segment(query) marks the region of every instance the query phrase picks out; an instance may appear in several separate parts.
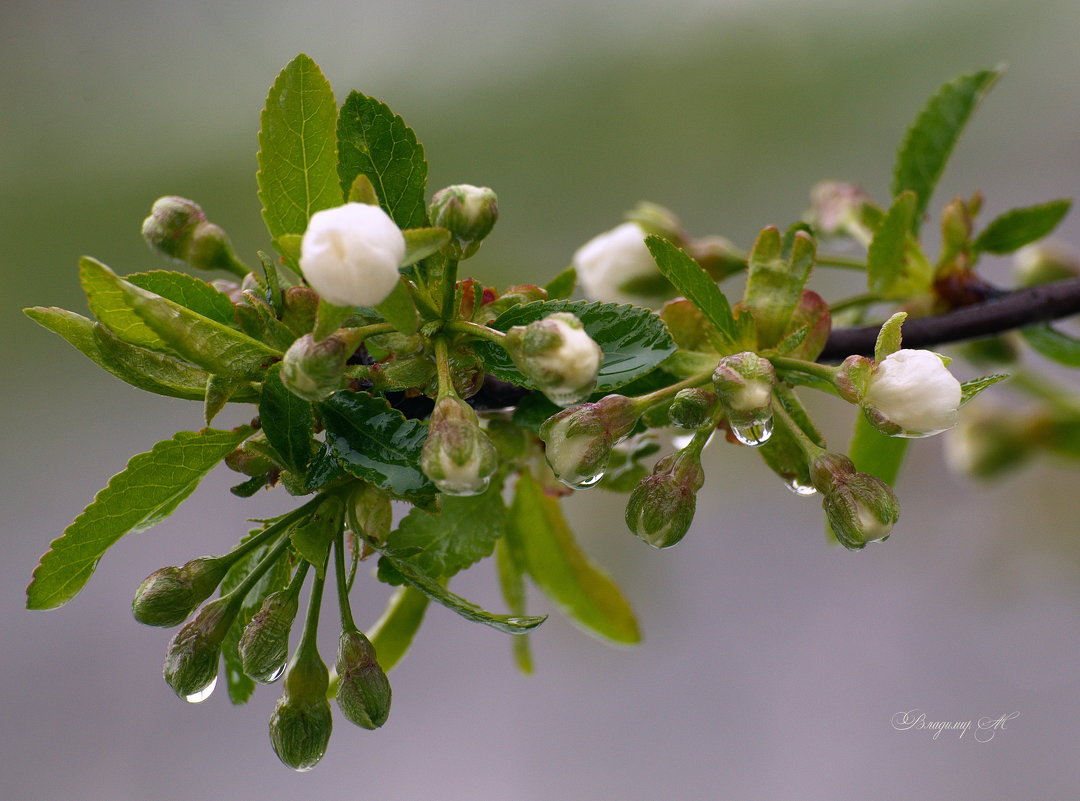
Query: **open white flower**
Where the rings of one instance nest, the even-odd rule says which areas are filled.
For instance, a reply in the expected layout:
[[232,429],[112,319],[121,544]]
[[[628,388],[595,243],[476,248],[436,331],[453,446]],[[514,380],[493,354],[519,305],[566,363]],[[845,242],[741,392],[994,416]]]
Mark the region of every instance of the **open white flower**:
[[636,222],[627,222],[593,238],[575,252],[572,261],[585,294],[589,299],[619,303],[652,303],[656,298],[656,286],[662,286],[663,279],[650,252],[644,242],[646,233]]
[[956,425],[959,418],[958,410],[961,398],[961,384],[949,371],[939,356],[928,350],[901,349],[889,355],[878,364],[870,378],[862,403],[869,419],[880,430],[893,436],[910,437],[924,437],[939,433]]
[[300,267],[308,283],[326,302],[340,306],[373,306],[386,298],[400,279],[398,269],[404,258],[406,246],[402,232],[381,207],[358,203],[348,203],[342,206],[319,211],[312,215],[301,243]]

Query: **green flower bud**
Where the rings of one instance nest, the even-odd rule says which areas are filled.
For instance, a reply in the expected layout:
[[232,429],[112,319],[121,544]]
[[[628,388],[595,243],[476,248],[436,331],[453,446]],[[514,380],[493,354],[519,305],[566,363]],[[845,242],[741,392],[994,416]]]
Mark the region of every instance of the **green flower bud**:
[[206,598],[211,595],[223,579],[230,566],[225,560],[215,557],[204,557],[190,561],[181,567],[164,567],[152,573],[140,584],[132,604],[133,614],[136,620],[147,625],[169,627],[181,624]]
[[167,196],[158,199],[153,205],[150,216],[145,219],[142,226],[143,237],[153,249],[172,259],[186,263],[198,269],[208,270],[221,269],[240,275],[249,273],[236,255],[227,236],[219,226],[209,222],[200,206],[192,201],[174,196]]
[[252,477],[263,476],[277,465],[273,460],[249,441],[230,452],[224,459],[226,466],[233,471]]
[[396,390],[427,386],[435,379],[436,371],[435,363],[428,355],[400,355],[372,365],[370,377],[374,387],[381,390]]
[[678,392],[673,400],[668,412],[672,424],[680,428],[689,429],[697,429],[709,424],[719,408],[719,401],[715,393],[702,388],[688,388]]
[[696,509],[696,494],[705,483],[698,450],[685,449],[662,459],[657,463],[652,474],[643,479],[631,493],[625,512],[626,524],[632,532],[654,548],[666,548],[674,545],[685,536],[693,520]]
[[572,314],[559,312],[525,326],[514,326],[507,333],[503,343],[516,366],[554,403],[561,406],[568,406],[581,401],[592,392],[603,357],[602,349],[586,332],[580,320]]
[[287,661],[290,632],[299,607],[298,594],[290,588],[268,594],[259,609],[244,628],[238,647],[244,673],[259,682],[270,683],[276,680],[281,674]]
[[435,193],[428,208],[432,225],[444,228],[451,232],[451,240],[447,248],[447,256],[458,260],[468,258],[476,253],[482,241],[492,230],[498,217],[497,195],[489,188],[462,184],[445,188]]
[[216,681],[221,645],[238,611],[227,598],[219,598],[205,606],[194,619],[178,631],[171,641],[167,652],[163,673],[166,682],[180,698],[188,699],[199,694]]
[[867,543],[885,541],[899,517],[899,502],[889,485],[875,476],[856,471],[850,458],[834,453],[824,453],[811,463],[811,475],[814,485],[823,495],[822,507],[837,539],[848,550],[861,550]]
[[299,397],[312,402],[318,402],[324,400],[344,385],[343,373],[348,359],[355,350],[340,337],[333,335],[317,342],[311,334],[306,334],[296,340],[284,355],[281,370],[281,378],[286,387]]
[[749,351],[721,358],[713,375],[713,386],[727,416],[732,432],[741,443],[754,447],[762,446],[770,438],[773,425],[772,392],[776,382],[775,370],[768,360]]
[[363,633],[353,630],[342,632],[339,641],[336,668],[339,679],[337,698],[338,704],[346,719],[365,729],[374,729],[383,725],[388,718],[391,700],[391,688],[386,675],[378,663],[374,647]]
[[444,396],[438,400],[430,418],[428,436],[422,449],[420,463],[421,469],[440,491],[448,495],[461,496],[479,495],[486,490],[498,465],[498,457],[495,448],[480,427],[476,413],[464,401],[452,396]]
[[554,473],[564,484],[577,489],[583,489],[594,485],[601,480],[610,458],[613,446],[630,434],[641,414],[633,400],[613,393],[594,403],[586,403],[562,411],[551,417],[540,426],[539,434],[545,445],[545,456]]
[[861,401],[865,393],[874,370],[874,362],[865,356],[853,355],[846,358],[839,367],[835,375],[834,382],[838,392],[842,398],[850,403],[856,404]]
[[315,291],[306,286],[295,286],[287,289],[282,296],[282,309],[281,322],[299,337],[312,331],[315,323],[319,298]]
[[278,701],[270,719],[269,730],[272,747],[279,758],[285,765],[298,772],[308,771],[316,765],[324,755],[332,732],[332,714],[326,695],[329,682],[328,671],[315,650],[300,649],[288,666],[284,681],[284,694]]

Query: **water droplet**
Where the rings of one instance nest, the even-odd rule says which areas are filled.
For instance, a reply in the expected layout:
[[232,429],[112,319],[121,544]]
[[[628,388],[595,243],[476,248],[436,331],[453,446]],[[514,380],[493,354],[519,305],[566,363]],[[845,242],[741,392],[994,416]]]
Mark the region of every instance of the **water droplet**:
[[816,494],[817,490],[812,484],[803,484],[796,478],[791,478],[786,483],[787,488],[797,495],[806,497]]
[[671,441],[673,447],[677,450],[681,450],[689,445],[694,436],[694,432],[682,433],[672,436]]
[[274,682],[278,680],[283,674],[286,668],[286,663],[282,663],[280,667],[273,672],[270,676],[265,679],[265,683],[269,684]]
[[587,489],[594,486],[604,478],[604,471],[600,473],[588,476],[578,477],[560,477],[560,481],[566,485],[574,489],[581,490]]
[[491,476],[478,477],[472,474],[459,479],[447,479],[437,480],[433,482],[442,494],[457,497],[469,497],[483,494],[491,484]]
[[773,421],[771,417],[762,421],[756,421],[747,425],[732,425],[731,430],[735,437],[743,444],[752,447],[760,447],[769,441],[773,431]]
[[185,700],[190,703],[200,703],[209,698],[214,691],[217,685],[218,679],[216,675],[211,682],[205,687],[197,692],[186,696]]

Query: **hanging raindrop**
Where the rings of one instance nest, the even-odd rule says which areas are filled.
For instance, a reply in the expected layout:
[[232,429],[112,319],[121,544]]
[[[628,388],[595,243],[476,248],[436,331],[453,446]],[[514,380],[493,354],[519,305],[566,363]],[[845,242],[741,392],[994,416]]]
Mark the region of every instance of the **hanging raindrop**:
[[216,674],[212,681],[204,688],[192,694],[185,696],[185,700],[190,703],[201,703],[211,696],[217,686],[218,678]]
[[748,424],[731,424],[732,433],[742,444],[752,447],[760,447],[769,441],[773,431],[773,419],[770,417],[763,420],[757,420]]

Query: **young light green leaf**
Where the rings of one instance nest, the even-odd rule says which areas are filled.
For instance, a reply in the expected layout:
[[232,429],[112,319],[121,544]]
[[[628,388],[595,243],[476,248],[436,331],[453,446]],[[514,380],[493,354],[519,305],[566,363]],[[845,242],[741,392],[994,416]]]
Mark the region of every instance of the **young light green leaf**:
[[351,187],[349,188],[347,198],[349,202],[353,202],[376,206],[379,206],[379,197],[370,179],[367,175],[360,173],[353,180]]
[[547,496],[529,471],[525,469],[519,478],[509,516],[506,537],[515,561],[531,576],[541,590],[572,620],[588,632],[621,644],[636,644],[641,638],[634,614],[627,601],[611,578],[597,567],[579,547],[563,516],[558,500]]
[[[418,547],[419,553],[406,559],[423,573],[435,577],[450,577],[491,554],[506,525],[506,510],[501,497],[501,482],[497,482],[481,495],[466,497],[443,496],[441,513],[433,514],[414,507],[390,535],[386,543],[387,547],[399,551]],[[380,575],[381,580],[387,581],[390,576]],[[395,580],[387,583],[400,583]]]
[[128,275],[124,279],[141,288],[172,301],[201,315],[227,326],[237,327],[232,303],[226,295],[201,279],[175,271],[158,270]]
[[[526,615],[526,592],[522,567],[515,562],[505,538],[501,538],[495,544],[495,560],[500,588],[504,599],[512,614],[522,616]],[[534,669],[529,639],[529,635],[522,635],[511,640],[515,662],[522,673],[529,675],[533,673]]]
[[410,646],[422,622],[429,603],[428,597],[411,586],[404,585],[393,595],[379,620],[367,631],[367,637],[375,649],[380,667],[387,673],[401,661]]
[[416,332],[419,326],[419,320],[415,303],[403,276],[395,286],[388,297],[376,306],[376,310],[392,325],[402,334],[410,335]]
[[416,263],[440,251],[450,240],[450,233],[447,229],[438,227],[411,228],[403,231],[406,244],[406,253],[401,266],[408,266]]
[[272,238],[303,234],[313,212],[342,205],[344,195],[337,182],[336,102],[330,85],[314,61],[304,54],[299,54],[281,71],[270,90],[260,119],[257,183],[263,218]]
[[167,344],[135,311],[115,273],[102,263],[89,257],[82,257],[79,262],[79,277],[90,309],[94,316],[120,339],[130,344],[158,351],[173,352]]
[[310,563],[319,577],[324,577],[328,553],[331,544],[340,532],[344,521],[345,507],[341,499],[335,495],[327,495],[311,515],[294,526],[290,533],[290,539],[293,547],[299,555]]
[[1009,374],[993,374],[966,381],[961,383],[961,397],[960,406],[963,406],[984,390],[996,383],[1009,378]]
[[[675,350],[675,345],[661,320],[649,310],[637,306],[557,300],[532,302],[512,307],[501,314],[490,326],[505,332],[515,325],[524,325],[557,312],[570,312],[580,319],[586,331],[601,347],[604,358],[597,377],[596,392],[607,392],[624,385],[651,371]],[[526,387],[535,388],[527,378],[521,374],[505,351],[496,344],[478,341],[473,347],[483,360],[487,370],[502,379]]]
[[645,241],[661,273],[675,286],[678,291],[697,306],[716,329],[719,336],[714,345],[721,354],[730,354],[738,338],[736,325],[729,303],[713,279],[697,262],[671,242],[659,236],[648,236]]
[[883,298],[906,298],[914,291],[923,290],[929,285],[932,275],[912,274],[908,256],[912,248],[918,246],[911,236],[918,199],[914,192],[906,190],[900,193],[886,214],[876,232],[868,250],[867,263],[867,283],[869,291]]
[[1060,199],[1043,204],[1013,209],[992,220],[976,239],[974,246],[976,250],[998,254],[1006,254],[1011,253],[1028,244],[1039,240],[1051,233],[1066,215],[1071,207],[1071,200]]
[[965,74],[942,86],[928,102],[909,129],[899,151],[894,169],[892,190],[894,198],[909,189],[918,197],[912,220],[912,232],[917,233],[931,196],[954,146],[973,111],[1002,73],[1004,68],[998,68]]
[[319,405],[326,428],[326,441],[334,455],[347,472],[394,494],[405,496],[434,493],[435,488],[419,468],[420,453],[427,436],[427,426],[416,420],[408,420],[384,400],[362,392],[339,391]]
[[311,456],[313,415],[311,405],[288,390],[281,381],[279,369],[270,369],[263,383],[258,409],[261,425],[267,439],[284,461],[286,467],[298,475],[303,475]]
[[425,198],[427,167],[423,148],[410,128],[382,102],[354,91],[349,94],[341,109],[337,124],[339,154],[338,175],[341,192],[348,193],[358,175],[364,174],[373,185],[383,208],[402,229],[419,228],[428,225]]
[[204,421],[209,426],[217,415],[233,397],[237,393],[251,387],[250,383],[242,380],[224,378],[214,375],[210,375],[207,381],[204,399]]
[[1069,367],[1080,367],[1080,340],[1058,330],[1047,324],[1043,324],[1021,329],[1021,334],[1026,343],[1042,355],[1051,360]]
[[573,293],[577,284],[577,272],[575,266],[570,266],[563,270],[544,286],[546,292],[549,300],[568,299]]
[[749,271],[743,304],[753,315],[759,348],[770,348],[776,346],[787,330],[794,309],[800,298],[814,262],[816,249],[812,237],[802,229],[792,232],[790,247],[784,252],[779,231],[774,227],[767,227],[760,232],[749,256]]
[[849,456],[859,471],[873,475],[891,485],[895,485],[910,440],[902,437],[891,437],[881,433],[870,424],[863,414],[857,414],[854,431],[849,446]]
[[126,533],[146,530],[172,513],[215,465],[252,433],[252,428],[244,426],[231,431],[207,429],[197,433],[180,431],[170,439],[160,442],[149,451],[133,457],[123,471],[117,474],[65,531],[62,536],[54,540],[35,571],[27,592],[27,608],[46,609],[62,605],[75,596],[86,583],[104,552]]
[[901,348],[902,342],[902,327],[908,316],[907,312],[897,312],[890,316],[880,328],[875,345],[874,360],[879,363],[887,357]]

